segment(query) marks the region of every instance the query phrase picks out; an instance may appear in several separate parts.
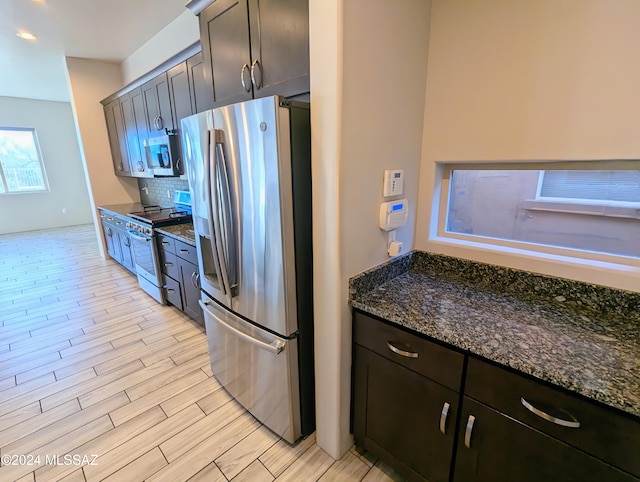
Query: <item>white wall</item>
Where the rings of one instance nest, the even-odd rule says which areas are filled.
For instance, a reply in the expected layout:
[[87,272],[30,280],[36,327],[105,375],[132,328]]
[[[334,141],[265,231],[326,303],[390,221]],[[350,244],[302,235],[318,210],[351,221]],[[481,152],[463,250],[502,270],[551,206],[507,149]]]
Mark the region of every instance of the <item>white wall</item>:
[[198,18],[191,11],[187,10],[122,62],[122,68],[123,80],[125,85],[129,83],[150,71],[168,59],[196,42],[200,40]]
[[[464,161],[640,159],[640,64],[637,60],[637,50],[640,40],[636,19],[640,17],[640,3],[634,0],[603,1],[598,0],[493,0],[480,2],[473,0],[433,0],[432,12],[420,187],[420,203],[415,247],[508,266],[620,287],[622,273],[613,273],[587,267],[573,267],[556,260],[547,262],[441,245],[429,239],[432,208],[437,197],[436,180],[437,162]],[[638,283],[631,276],[626,282],[630,288]]]
[[100,101],[122,87],[122,77],[119,65],[100,61],[67,57],[66,62],[74,116],[76,121],[77,135],[82,147],[83,160],[90,193],[92,212],[95,222],[98,239],[102,240],[100,224],[97,220],[96,206],[101,205],[137,202],[140,200],[137,180],[133,178],[119,178],[114,173],[103,108]]
[[318,445],[338,459],[352,443],[349,431],[351,351],[351,315],[348,303],[348,278],[388,259],[386,235],[378,228],[377,213],[382,197],[382,181],[384,168],[403,168],[406,176],[405,194],[411,206],[411,216],[407,226],[397,231],[407,250],[412,249],[422,140],[430,5],[429,0],[403,0],[399,3],[380,0],[312,1],[310,7],[311,84],[314,218],[314,277],[317,428]]
[[0,234],[82,224],[91,222],[91,209],[77,140],[75,136],[74,121],[70,103],[7,97],[0,97],[0,126],[35,128],[50,190],[49,192],[0,195]]

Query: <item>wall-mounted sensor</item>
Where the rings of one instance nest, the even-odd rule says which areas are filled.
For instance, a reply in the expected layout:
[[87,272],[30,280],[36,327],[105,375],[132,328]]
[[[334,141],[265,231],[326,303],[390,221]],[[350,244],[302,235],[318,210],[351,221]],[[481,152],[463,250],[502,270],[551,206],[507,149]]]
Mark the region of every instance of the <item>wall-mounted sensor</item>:
[[383,197],[389,197],[403,194],[404,170],[385,170],[384,173]]
[[400,199],[400,200],[382,203],[380,206],[379,215],[379,228],[385,231],[390,231],[396,229],[405,225],[408,218],[408,203],[407,199]]

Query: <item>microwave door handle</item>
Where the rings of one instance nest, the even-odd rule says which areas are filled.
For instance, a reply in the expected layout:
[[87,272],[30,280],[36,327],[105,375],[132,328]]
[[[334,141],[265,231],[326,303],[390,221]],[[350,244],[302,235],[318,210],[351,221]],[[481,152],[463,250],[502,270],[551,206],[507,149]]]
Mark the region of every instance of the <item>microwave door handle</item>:
[[221,185],[221,193],[223,196],[221,203],[223,219],[225,250],[227,265],[226,263],[227,274],[232,292],[231,296],[233,297],[233,290],[237,285],[237,276],[239,269],[238,263],[239,259],[238,235],[234,219],[232,196],[229,180],[226,158],[223,145],[224,137],[223,131],[218,130],[216,135],[217,145],[216,143],[217,156],[216,160],[219,164],[217,171],[219,175],[218,179]]
[[214,206],[213,184],[212,180],[215,174],[212,171],[214,164],[213,160],[215,145],[214,131],[209,131],[209,140],[207,157],[205,161],[205,181],[207,212],[208,213],[209,241],[211,244],[211,250],[213,258],[213,262],[219,284],[221,285],[221,291],[226,295],[228,295],[227,287],[222,272],[219,249],[220,244],[216,231],[217,222],[214,224]]

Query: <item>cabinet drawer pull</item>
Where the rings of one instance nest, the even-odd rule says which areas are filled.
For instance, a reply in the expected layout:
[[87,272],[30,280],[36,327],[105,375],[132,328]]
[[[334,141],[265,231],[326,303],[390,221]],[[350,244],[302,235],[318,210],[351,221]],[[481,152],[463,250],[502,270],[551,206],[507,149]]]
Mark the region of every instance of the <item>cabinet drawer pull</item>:
[[475,416],[471,415],[469,415],[465,431],[464,443],[467,448],[470,448],[471,440],[472,433],[475,420]]
[[440,420],[440,430],[443,435],[446,435],[446,423],[450,406],[449,402],[445,402],[442,409]]
[[166,262],[164,263],[165,267],[169,267],[173,266],[173,263],[169,262]]
[[190,251],[186,249],[180,249],[180,253],[183,254],[189,254]]
[[167,289],[167,293],[170,294],[174,294],[175,292],[175,290],[173,289]]
[[170,246],[171,243],[170,242],[162,241],[162,246]]
[[522,397],[521,398],[521,402],[524,407],[531,412],[541,418],[545,420],[564,427],[573,428],[580,428],[580,422],[576,420],[566,420],[558,418],[548,414],[532,405],[532,404]]
[[[393,352],[399,355],[409,358],[418,358],[418,353],[401,349],[397,347],[390,341],[388,341],[387,344],[388,348]],[[411,347],[406,346],[409,348]]]

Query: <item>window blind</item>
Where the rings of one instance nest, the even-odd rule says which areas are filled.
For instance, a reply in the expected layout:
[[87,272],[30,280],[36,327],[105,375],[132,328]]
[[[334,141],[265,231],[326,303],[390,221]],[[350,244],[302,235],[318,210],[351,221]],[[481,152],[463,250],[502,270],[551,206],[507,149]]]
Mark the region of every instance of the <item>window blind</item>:
[[640,171],[578,170],[548,170],[543,172],[543,178],[540,191],[540,197],[564,198],[575,199],[640,203]]

